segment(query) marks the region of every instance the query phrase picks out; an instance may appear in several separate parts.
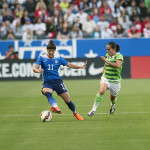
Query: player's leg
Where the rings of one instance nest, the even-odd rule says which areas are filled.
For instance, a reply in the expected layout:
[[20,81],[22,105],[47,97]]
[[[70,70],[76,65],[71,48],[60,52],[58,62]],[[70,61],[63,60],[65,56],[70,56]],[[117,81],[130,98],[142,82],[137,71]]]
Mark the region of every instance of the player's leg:
[[74,103],[70,100],[70,96],[69,96],[68,92],[64,92],[66,93],[62,93],[58,95],[61,96],[61,97],[65,102],[68,106],[71,111],[72,111],[74,115],[77,119],[78,120],[83,120],[83,117],[79,115],[76,111],[76,108]]
[[48,88],[44,88],[43,87],[42,92],[47,98],[49,103],[50,103],[51,107],[50,106],[51,111],[56,113],[61,114],[62,112],[59,108],[56,101],[53,97],[52,95],[53,91],[52,89]]
[[63,93],[59,94],[59,95],[65,102],[68,106],[71,111],[75,114],[76,113],[76,109],[74,103],[70,100],[70,96],[69,96],[68,92]]
[[110,114],[113,114],[115,111],[115,105],[117,101],[117,97],[116,97],[119,91],[120,91],[120,87],[121,87],[120,83],[116,84],[112,83],[110,83],[110,97],[111,103]]
[[52,112],[59,113],[59,114],[63,112],[58,108],[58,106],[56,100],[54,99],[52,95],[53,91],[53,83],[51,82],[45,82],[44,84],[43,82],[42,93],[47,97],[49,104],[50,102],[51,107],[50,108]]
[[112,95],[110,92],[110,99],[113,105],[114,104],[117,102],[117,97]]
[[110,114],[113,114],[115,111],[115,106],[117,99],[117,97],[112,95],[110,92],[111,105],[110,112]]
[[54,89],[59,96],[61,96],[61,97],[65,102],[68,106],[69,108],[73,113],[75,117],[79,120],[83,120],[83,119],[76,111],[75,105],[74,104],[70,99],[70,97],[66,88],[62,80],[56,80],[58,81],[54,83]]
[[52,89],[48,88],[44,88],[43,87],[42,92],[47,98],[50,105],[56,107],[57,106],[57,102],[56,101],[53,97],[52,95],[53,91]]
[[97,108],[99,104],[102,100],[103,96],[105,92],[108,88],[108,85],[105,83],[101,83],[100,91],[98,92],[95,98],[95,99],[92,110],[87,114],[91,117],[94,115]]

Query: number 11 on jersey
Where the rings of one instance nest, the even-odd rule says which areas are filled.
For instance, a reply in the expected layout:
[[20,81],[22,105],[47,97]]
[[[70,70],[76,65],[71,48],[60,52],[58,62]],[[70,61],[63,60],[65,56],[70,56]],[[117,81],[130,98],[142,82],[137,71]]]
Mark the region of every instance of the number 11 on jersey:
[[48,70],[53,70],[53,64],[49,65],[51,64],[48,64],[49,67]]

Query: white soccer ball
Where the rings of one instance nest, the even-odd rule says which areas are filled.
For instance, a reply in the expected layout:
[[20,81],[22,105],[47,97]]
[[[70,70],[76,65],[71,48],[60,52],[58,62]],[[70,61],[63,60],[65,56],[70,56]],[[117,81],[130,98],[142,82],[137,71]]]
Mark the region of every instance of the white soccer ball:
[[42,113],[41,111],[41,116],[40,116],[42,121],[44,122],[48,122],[52,120],[52,115],[50,111],[46,110],[45,109]]

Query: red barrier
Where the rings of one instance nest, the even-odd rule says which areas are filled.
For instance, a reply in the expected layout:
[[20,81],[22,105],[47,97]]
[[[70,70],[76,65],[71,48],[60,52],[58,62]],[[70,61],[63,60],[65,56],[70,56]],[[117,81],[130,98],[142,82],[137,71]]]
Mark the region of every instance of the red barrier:
[[150,78],[150,56],[142,56],[140,57],[131,57],[131,78]]

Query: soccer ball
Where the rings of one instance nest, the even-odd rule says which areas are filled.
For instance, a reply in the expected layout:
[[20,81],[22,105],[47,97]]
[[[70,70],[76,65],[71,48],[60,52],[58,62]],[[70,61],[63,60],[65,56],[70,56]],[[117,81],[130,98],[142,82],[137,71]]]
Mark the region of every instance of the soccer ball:
[[42,112],[41,113],[40,117],[43,122],[48,122],[52,120],[52,115],[50,111],[46,110],[45,110]]

